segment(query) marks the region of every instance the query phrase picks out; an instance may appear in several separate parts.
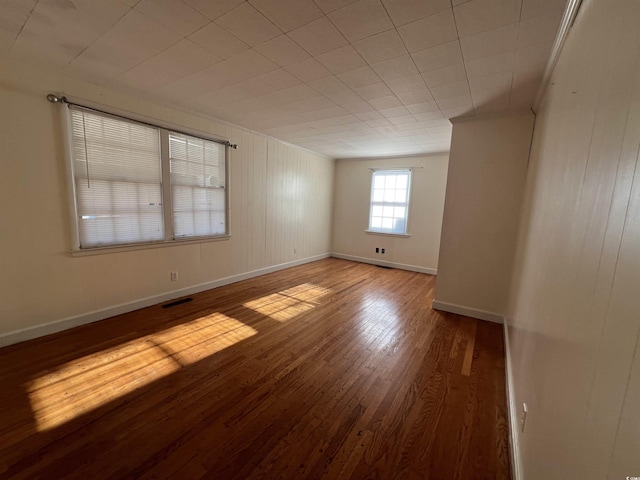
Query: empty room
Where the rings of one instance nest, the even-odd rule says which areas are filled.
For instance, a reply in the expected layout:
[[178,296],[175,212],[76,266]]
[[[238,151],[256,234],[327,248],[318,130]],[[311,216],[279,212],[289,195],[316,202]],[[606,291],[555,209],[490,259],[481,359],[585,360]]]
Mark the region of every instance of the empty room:
[[0,424],[0,479],[420,479],[591,480],[640,478],[640,4],[639,0],[3,0],[0,4]]

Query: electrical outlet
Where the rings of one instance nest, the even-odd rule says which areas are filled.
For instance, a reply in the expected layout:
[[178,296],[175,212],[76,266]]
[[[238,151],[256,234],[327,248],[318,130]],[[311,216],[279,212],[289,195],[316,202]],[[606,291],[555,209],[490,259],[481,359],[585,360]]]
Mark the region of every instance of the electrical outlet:
[[381,251],[382,254],[385,254],[385,248],[382,248]]
[[178,272],[176,271],[177,272],[172,272],[170,273],[170,277],[171,281],[177,281],[178,279]]
[[379,253],[379,247],[376,247],[375,250],[376,253]]
[[522,410],[520,415],[521,433],[524,433],[525,429],[527,415],[528,411],[526,402],[525,404],[524,402],[522,405]]

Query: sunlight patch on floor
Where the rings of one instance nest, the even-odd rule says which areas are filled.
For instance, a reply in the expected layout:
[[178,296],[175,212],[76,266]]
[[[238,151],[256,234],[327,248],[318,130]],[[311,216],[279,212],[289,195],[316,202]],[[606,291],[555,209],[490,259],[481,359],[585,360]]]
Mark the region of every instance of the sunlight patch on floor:
[[32,409],[40,431],[56,427],[68,421],[168,375],[254,335],[258,332],[241,322],[220,313],[214,313],[187,323],[178,325],[69,362],[31,381],[27,385]]
[[243,306],[253,310],[278,321],[283,322],[314,308],[319,304],[319,299],[331,293],[331,289],[325,288],[307,283],[247,302]]

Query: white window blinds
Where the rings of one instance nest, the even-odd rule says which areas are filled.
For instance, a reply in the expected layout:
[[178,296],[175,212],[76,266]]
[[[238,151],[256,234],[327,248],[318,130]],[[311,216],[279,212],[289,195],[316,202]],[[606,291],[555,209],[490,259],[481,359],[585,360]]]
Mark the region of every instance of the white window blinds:
[[167,242],[200,237],[226,237],[228,233],[227,192],[227,143],[204,139],[149,124],[69,104],[72,177],[76,206],[75,210],[78,236],[76,248],[89,249],[112,246],[158,242]]
[[174,132],[169,132],[169,148],[174,236],[178,238],[211,235],[220,235],[226,233],[226,198],[225,147],[218,143]]
[[71,121],[73,174],[76,195],[79,237],[81,248],[164,240],[164,234],[161,179],[160,144],[158,130],[148,126],[80,108],[70,107]]
[[371,196],[369,230],[384,233],[407,234],[407,225],[411,174],[411,170],[381,170],[373,172]]

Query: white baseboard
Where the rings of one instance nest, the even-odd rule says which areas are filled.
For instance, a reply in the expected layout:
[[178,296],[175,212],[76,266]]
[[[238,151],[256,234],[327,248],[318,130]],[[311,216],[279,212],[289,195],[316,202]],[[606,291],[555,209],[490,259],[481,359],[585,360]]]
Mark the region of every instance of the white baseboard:
[[505,359],[506,366],[505,370],[507,393],[507,399],[508,415],[510,438],[510,449],[512,472],[512,476],[513,480],[522,480],[523,476],[520,468],[519,431],[518,410],[515,403],[516,402],[513,384],[513,375],[511,363],[510,346],[509,342],[507,322],[505,320],[504,325]]
[[440,301],[434,299],[432,306],[433,309],[457,314],[501,324],[505,323],[502,315],[497,313],[482,310],[459,305],[449,303]]
[[437,269],[423,267],[392,262],[364,257],[355,256],[332,252],[329,256],[336,258],[353,261],[370,264],[387,267],[422,273],[433,275],[437,275]]
[[327,253],[256,270],[172,291],[95,311],[90,312],[27,328],[10,332],[0,335],[0,347],[6,346],[66,330],[75,327],[154,305],[178,298],[256,277],[295,266],[327,258],[331,255]]

